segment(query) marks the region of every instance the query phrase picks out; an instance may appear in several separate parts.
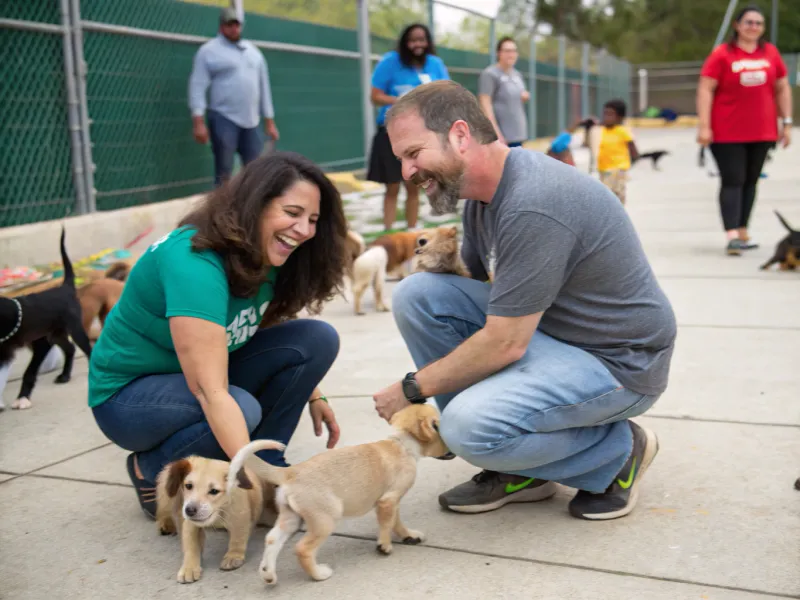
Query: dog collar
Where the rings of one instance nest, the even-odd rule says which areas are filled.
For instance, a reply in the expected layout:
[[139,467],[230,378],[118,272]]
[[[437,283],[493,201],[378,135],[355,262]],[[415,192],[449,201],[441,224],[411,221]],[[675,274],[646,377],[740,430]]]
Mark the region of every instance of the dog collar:
[[17,319],[16,323],[14,327],[9,334],[0,339],[0,343],[3,343],[15,335],[21,326],[23,313],[21,305],[16,298],[10,298],[11,301],[14,302],[17,308]]

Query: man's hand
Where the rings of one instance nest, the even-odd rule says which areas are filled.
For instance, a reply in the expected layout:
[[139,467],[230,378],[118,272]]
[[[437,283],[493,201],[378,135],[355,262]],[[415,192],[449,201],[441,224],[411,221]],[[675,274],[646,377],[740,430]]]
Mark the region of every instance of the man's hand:
[[375,404],[375,408],[379,416],[388,422],[394,414],[405,408],[411,404],[406,398],[403,392],[402,383],[399,381],[376,393],[373,397]]
[[279,139],[279,132],[274,121],[275,120],[268,119],[265,124],[265,131],[276,143]]
[[208,143],[209,139],[209,134],[208,130],[204,122],[201,117],[200,119],[195,119],[193,125],[193,133],[195,141],[200,144],[204,144]]
[[322,434],[322,424],[324,423],[329,433],[328,437],[327,448],[331,449],[335,447],[340,437],[340,429],[333,410],[326,401],[320,399],[310,402],[309,411],[312,419],[315,435],[319,438]]
[[521,93],[521,98],[523,102],[527,102],[530,98],[530,94],[527,90],[523,90]]

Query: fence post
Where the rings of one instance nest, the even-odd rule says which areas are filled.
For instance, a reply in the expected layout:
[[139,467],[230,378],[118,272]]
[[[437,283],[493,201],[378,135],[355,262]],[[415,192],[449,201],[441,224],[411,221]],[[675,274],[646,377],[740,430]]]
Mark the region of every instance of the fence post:
[[375,122],[371,100],[371,45],[369,23],[368,0],[358,0],[358,44],[360,56],[360,79],[362,102],[362,111],[364,142],[364,158],[366,166],[369,155],[371,142],[374,135]]
[[537,70],[535,33],[531,32],[529,44],[528,76],[529,82],[529,90],[530,96],[528,104],[529,138],[536,139],[538,134],[537,111],[538,92],[537,87],[537,80],[536,76]]
[[94,184],[94,173],[95,167],[92,156],[92,145],[90,131],[90,121],[88,111],[88,101],[86,88],[87,70],[84,57],[82,27],[80,12],[80,0],[70,0],[70,4],[74,61],[76,71],[77,93],[80,110],[80,123],[85,184],[86,188],[86,212],[91,213],[96,211],[96,192]]
[[588,42],[584,42],[582,45],[582,54],[581,69],[582,73],[581,118],[586,117],[589,113],[589,58],[590,46]]
[[496,58],[495,53],[495,49],[497,40],[496,31],[496,19],[492,18],[490,21],[490,27],[489,50],[489,65],[491,65],[495,62]]
[[428,0],[427,5],[427,14],[428,26],[432,36],[435,42],[435,22],[434,18],[435,4],[435,0]]
[[562,34],[558,36],[558,64],[557,87],[557,124],[559,131],[563,131],[566,127],[566,108],[565,104],[566,100],[565,85],[566,87],[565,66],[566,42],[566,36]]
[[640,115],[646,111],[648,104],[648,70],[641,68],[638,70],[639,82],[639,87],[638,91],[639,99],[639,111]]
[[63,30],[63,58],[67,105],[68,126],[70,131],[71,153],[73,169],[73,185],[75,190],[76,198],[74,209],[77,214],[85,214],[87,210],[86,194],[81,137],[80,121],[76,88],[76,82],[72,44],[71,22],[69,12],[69,0],[60,0],[61,23]]
[[606,82],[604,78],[605,76],[605,49],[600,49],[597,53],[597,64],[596,109],[599,118],[602,116],[603,106],[606,100],[605,91]]

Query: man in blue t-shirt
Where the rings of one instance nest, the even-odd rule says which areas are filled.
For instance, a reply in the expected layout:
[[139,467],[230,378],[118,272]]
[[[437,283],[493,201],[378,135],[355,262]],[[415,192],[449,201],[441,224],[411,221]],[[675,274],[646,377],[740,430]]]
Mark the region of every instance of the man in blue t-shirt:
[[[384,200],[384,230],[392,229],[396,217],[399,188],[402,180],[401,165],[394,154],[384,124],[384,119],[388,109],[398,98],[420,85],[436,80],[449,79],[449,74],[443,62],[435,53],[435,47],[428,28],[421,24],[412,24],[405,29],[399,40],[397,49],[386,53],[376,67],[372,79],[371,101],[380,108],[377,118],[378,127],[373,141],[366,179],[387,185]],[[409,230],[417,228],[419,201],[419,191],[417,186],[406,182],[406,219]]]

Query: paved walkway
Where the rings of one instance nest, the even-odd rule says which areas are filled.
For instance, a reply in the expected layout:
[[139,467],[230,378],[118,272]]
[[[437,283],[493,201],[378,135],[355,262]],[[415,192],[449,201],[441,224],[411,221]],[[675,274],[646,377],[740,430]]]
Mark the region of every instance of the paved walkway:
[[[64,387],[53,385],[54,373],[41,377],[32,411],[0,413],[0,502],[4,508],[0,533],[0,597],[12,600],[56,598],[333,599],[356,593],[359,598],[403,599],[423,597],[449,599],[519,598],[576,599],[747,599],[800,596],[800,493],[792,487],[800,472],[800,374],[796,360],[800,339],[800,274],[757,270],[783,233],[771,209],[777,209],[800,227],[798,204],[800,145],[777,155],[763,181],[752,229],[763,246],[740,259],[725,257],[715,198],[718,181],[696,166],[696,148],[690,131],[638,131],[640,150],[669,148],[659,173],[642,163],[633,170],[628,206],[653,265],[676,310],[680,327],[670,389],[642,422],[658,431],[663,448],[647,475],[638,509],[625,520],[591,524],[571,518],[566,511],[569,489],[539,505],[519,505],[478,516],[446,514],[437,507],[436,495],[476,472],[464,461],[422,461],[417,484],[401,505],[406,523],[428,534],[424,546],[399,546],[388,559],[375,553],[375,518],[371,515],[343,523],[321,551],[321,559],[334,567],[334,577],[321,584],[307,580],[288,545],[280,558],[278,587],[266,589],[256,573],[266,531],[260,529],[251,541],[246,564],[236,572],[218,570],[227,540],[222,532],[207,536],[203,580],[190,586],[174,582],[182,558],[178,539],[161,537],[139,511],[124,470],[124,452],[109,445],[95,425],[86,404],[86,360],[77,360],[73,381]],[[338,413],[345,445],[382,438],[389,429],[373,412],[371,394],[413,368],[389,313],[354,317],[349,304],[337,299],[324,314],[343,336],[340,356],[323,385]],[[296,462],[324,450],[305,416],[287,454]],[[9,405],[19,384],[11,380],[3,396]],[[379,215],[380,196],[361,201],[366,212],[373,202]],[[25,367],[23,359],[13,367],[16,375]]]

